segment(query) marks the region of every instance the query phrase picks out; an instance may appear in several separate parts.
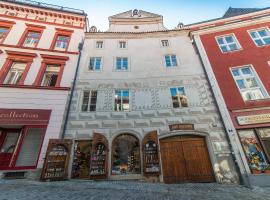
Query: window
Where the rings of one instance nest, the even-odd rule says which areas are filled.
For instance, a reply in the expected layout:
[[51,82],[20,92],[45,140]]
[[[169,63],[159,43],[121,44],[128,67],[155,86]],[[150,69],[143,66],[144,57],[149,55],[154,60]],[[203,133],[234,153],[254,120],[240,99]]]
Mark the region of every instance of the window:
[[90,57],[89,70],[92,71],[100,71],[101,69],[101,59],[102,61],[101,57],[92,57],[91,59]]
[[120,41],[119,43],[119,47],[120,49],[124,49],[127,48],[127,42],[123,41]]
[[218,37],[217,39],[217,42],[220,48],[223,53],[233,51],[240,49],[240,46],[236,39],[234,35],[229,35],[227,36]]
[[42,81],[41,86],[45,86],[52,87],[56,86],[57,81],[59,74],[60,70],[60,66],[58,65],[52,65],[50,64],[46,66],[46,68]]
[[96,44],[96,48],[101,49],[103,48],[103,41],[97,41]]
[[55,42],[55,46],[54,49],[57,50],[64,51],[62,50],[67,50],[68,45],[70,38],[70,36],[60,35],[58,35]]
[[169,41],[167,40],[161,40],[162,47],[169,47]]
[[177,66],[177,60],[176,55],[166,55],[165,57],[166,67],[173,67]]
[[5,27],[0,27],[0,43],[2,43],[6,37],[9,31],[9,28]]
[[258,174],[259,173],[265,173],[267,170],[269,173],[270,167],[270,162],[269,164],[270,156],[270,129],[268,128],[264,128],[260,129],[255,129],[239,130],[238,133],[241,142],[249,164],[250,170],[251,168],[252,173]]
[[117,57],[116,60],[116,70],[123,71],[121,70],[125,71],[128,70],[128,58],[126,57]]
[[29,31],[27,34],[25,39],[24,42],[23,46],[28,47],[36,47],[40,38],[41,34],[40,32]]
[[250,31],[250,34],[253,40],[257,46],[270,45],[270,33],[268,29],[265,28],[263,29]]
[[83,94],[82,105],[81,110],[84,112],[91,111],[89,112],[96,111],[97,97],[97,91],[95,90],[91,91],[84,91]]
[[25,69],[27,65],[26,63],[14,62],[13,62],[9,71],[4,81],[4,84],[8,84],[17,85],[21,79]]
[[242,96],[245,101],[250,100],[262,99],[265,98],[266,94],[259,82],[259,81],[255,74],[253,70],[250,66],[243,66],[245,67],[233,68],[231,70],[232,74],[235,81],[240,91]]
[[175,88],[170,88],[171,96],[172,98],[173,108],[188,107],[188,101],[187,96],[186,96],[184,87],[179,87]]
[[115,93],[115,111],[129,111],[130,106],[129,103],[129,90],[116,90]]

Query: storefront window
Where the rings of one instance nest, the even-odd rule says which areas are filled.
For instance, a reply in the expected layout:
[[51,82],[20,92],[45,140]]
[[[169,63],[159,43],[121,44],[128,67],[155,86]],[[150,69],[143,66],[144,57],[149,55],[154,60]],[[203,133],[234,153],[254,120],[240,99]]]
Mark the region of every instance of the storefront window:
[[84,140],[80,141],[75,141],[74,148],[74,153],[72,169],[72,178],[88,178],[89,176],[90,165],[91,155],[92,142],[89,140]]
[[250,168],[253,174],[254,173],[261,173],[267,171],[265,170],[270,170],[269,165],[266,158],[261,145],[260,144],[256,136],[256,134],[255,130],[242,130],[238,132],[244,150],[248,160]]
[[270,160],[270,128],[265,128],[263,129],[258,129],[259,138],[260,138],[262,145],[265,151],[265,153],[268,159],[269,162]]
[[127,134],[123,134],[119,136],[113,141],[112,150],[112,175],[118,175],[135,174],[139,174],[141,173],[140,168],[140,149],[139,140],[134,136]]

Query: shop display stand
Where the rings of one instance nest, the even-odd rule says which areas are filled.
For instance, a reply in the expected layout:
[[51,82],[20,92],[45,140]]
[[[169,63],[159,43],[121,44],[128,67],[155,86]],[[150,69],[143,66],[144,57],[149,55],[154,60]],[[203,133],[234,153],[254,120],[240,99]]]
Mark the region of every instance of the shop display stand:
[[43,168],[41,176],[41,180],[49,180],[54,181],[63,180],[67,179],[68,175],[68,164],[71,150],[72,142],[71,140],[65,140],[51,139],[49,142],[48,148],[47,150]]
[[160,174],[160,165],[159,154],[158,141],[157,132],[155,131],[146,135],[143,141],[143,149],[144,173],[145,176],[159,176]]
[[93,179],[106,179],[107,177],[108,171],[107,173],[108,163],[108,142],[104,136],[100,134],[96,133],[94,133],[93,141],[92,152],[90,168],[90,178]]

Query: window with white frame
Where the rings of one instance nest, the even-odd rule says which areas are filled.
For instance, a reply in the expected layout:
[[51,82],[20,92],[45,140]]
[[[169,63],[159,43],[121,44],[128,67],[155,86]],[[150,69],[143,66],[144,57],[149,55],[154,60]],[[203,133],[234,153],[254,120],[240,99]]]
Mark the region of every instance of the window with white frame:
[[177,62],[177,60],[176,55],[172,54],[173,55],[166,55],[165,58],[166,67],[174,67],[178,65]]
[[126,57],[117,57],[116,60],[116,70],[119,71],[127,71],[128,69],[128,58]]
[[56,50],[63,51],[67,50],[69,41],[70,40],[70,36],[62,35],[58,35],[56,38],[55,45],[54,49]]
[[97,41],[96,44],[96,48],[98,49],[102,49],[103,47],[103,41]]
[[240,49],[240,46],[236,39],[234,35],[229,35],[225,36],[217,37],[217,42],[222,52],[224,53],[237,50]]
[[60,66],[59,65],[55,65],[49,64],[46,66],[45,74],[44,72],[43,78],[41,84],[41,86],[53,87],[56,86],[57,81],[59,74],[60,70]]
[[100,57],[91,57],[90,59],[89,66],[89,70],[92,71],[100,71],[102,66],[101,64],[102,58]]
[[250,35],[257,46],[270,45],[270,33],[269,29],[265,28],[258,30],[253,30],[249,32],[250,34]]
[[130,110],[129,95],[129,90],[115,90],[115,101],[114,110],[117,111],[128,111]]
[[125,41],[120,41],[119,44],[119,48],[122,49],[126,49],[127,47],[127,42]]
[[17,85],[19,82],[22,76],[27,64],[26,63],[14,62],[13,62],[9,71],[4,81],[4,84],[8,84]]
[[266,95],[267,95],[262,86],[260,83],[259,79],[256,75],[254,71],[251,67],[252,66],[242,66],[244,67],[231,68],[231,70],[232,74],[237,86],[239,89],[243,98],[245,101],[252,100],[262,99],[266,97]]
[[169,41],[167,40],[161,40],[162,47],[169,47]]
[[82,105],[81,110],[84,112],[90,112],[88,111],[92,112],[96,111],[97,97],[97,90],[94,90],[90,91],[85,91],[83,92]]
[[171,98],[172,98],[173,108],[188,107],[188,100],[185,92],[185,88],[183,87],[173,87],[175,88],[170,88]]
[[41,35],[41,33],[39,32],[29,31],[27,34],[23,44],[24,47],[35,47],[37,44]]
[[0,42],[1,44],[7,35],[9,30],[9,28],[5,27],[0,27]]

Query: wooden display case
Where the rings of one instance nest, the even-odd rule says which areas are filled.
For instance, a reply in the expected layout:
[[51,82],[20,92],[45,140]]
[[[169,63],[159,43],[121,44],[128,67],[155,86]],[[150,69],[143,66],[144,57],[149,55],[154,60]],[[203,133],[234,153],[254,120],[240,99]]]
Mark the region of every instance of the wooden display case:
[[64,139],[63,140],[59,139],[50,139],[46,154],[46,158],[45,159],[41,176],[41,180],[50,180],[55,181],[64,180],[68,178],[68,168],[69,162],[72,143],[72,140]]
[[93,179],[106,179],[108,174],[108,142],[104,135],[98,133],[94,133],[92,147],[92,151],[90,167],[90,178]]
[[155,131],[148,133],[143,140],[143,162],[144,175],[147,176],[159,176],[160,174],[160,163],[159,154],[158,139],[157,132]]

